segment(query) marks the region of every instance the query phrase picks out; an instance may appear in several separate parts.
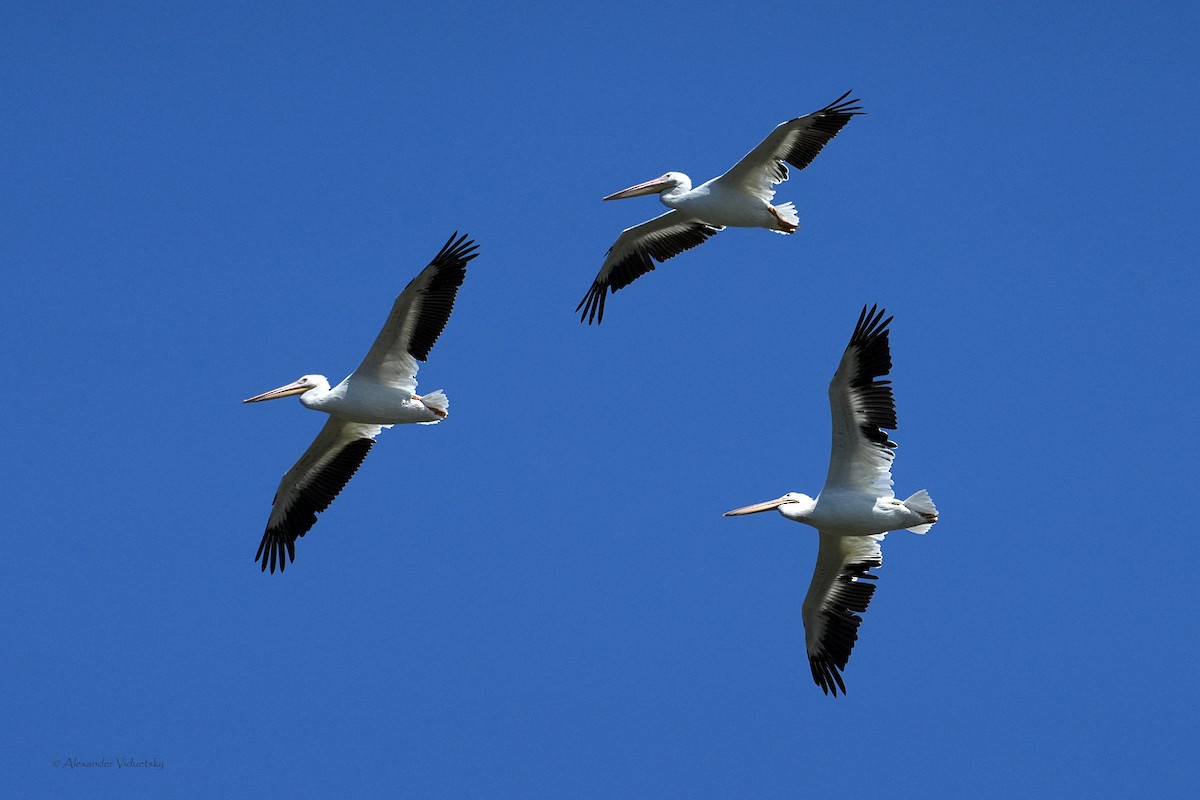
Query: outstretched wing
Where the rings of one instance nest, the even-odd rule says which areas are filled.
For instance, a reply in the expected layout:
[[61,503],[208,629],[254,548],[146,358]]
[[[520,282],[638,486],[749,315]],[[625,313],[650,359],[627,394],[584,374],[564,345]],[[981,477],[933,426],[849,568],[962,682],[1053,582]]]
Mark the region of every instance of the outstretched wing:
[[678,254],[701,244],[723,228],[706,223],[674,209],[660,216],[625,230],[610,248],[600,270],[588,292],[575,310],[582,311],[581,321],[602,323],[606,296],[609,291],[614,292],[628,285],[639,277],[654,269],[654,261],[662,263]]
[[374,444],[382,426],[350,422],[331,416],[312,444],[283,478],[277,490],[265,532],[255,557],[261,563],[263,571],[275,572],[276,562],[282,572],[289,561],[294,561],[296,539],[304,536],[317,521],[317,514],[325,510],[353,476]]
[[814,681],[827,694],[847,693],[842,676],[857,637],[857,630],[863,619],[858,615],[866,610],[874,592],[877,576],[867,571],[882,565],[880,544],[885,534],[862,536],[839,536],[820,532],[817,562],[809,589],[802,606],[802,617],[806,635],[806,647]]
[[798,169],[806,168],[829,141],[855,116],[864,114],[856,99],[846,100],[851,92],[847,92],[834,102],[817,111],[780,124],[760,143],[724,174],[712,182],[716,184],[734,184],[768,202],[775,196],[774,186],[788,179],[787,163]]
[[885,311],[874,306],[868,311],[865,306],[829,388],[832,422],[831,459],[824,490],[848,489],[865,494],[873,493],[878,497],[893,497],[891,470],[896,445],[883,430],[897,428],[895,408],[890,380],[875,380],[888,374],[892,366],[889,339],[891,317],[883,318]]
[[477,246],[466,234],[460,236],[456,231],[430,263],[398,296],[382,329],[355,373],[370,377],[374,382],[415,393],[418,362],[426,360],[429,352],[443,330],[452,310],[458,288],[463,284],[466,263],[478,255]]

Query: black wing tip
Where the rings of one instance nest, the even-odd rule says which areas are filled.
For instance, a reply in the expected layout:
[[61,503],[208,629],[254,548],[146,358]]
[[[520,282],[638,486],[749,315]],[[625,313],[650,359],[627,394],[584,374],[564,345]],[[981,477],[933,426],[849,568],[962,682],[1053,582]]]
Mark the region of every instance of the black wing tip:
[[825,695],[836,697],[840,693],[844,696],[847,692],[840,668],[827,656],[822,655],[814,657],[810,656],[810,666],[815,684],[821,688]]
[[828,113],[849,116],[865,115],[867,112],[863,111],[861,106],[855,105],[861,102],[860,98],[846,99],[855,91],[851,89],[847,91],[834,101],[815,113]]
[[879,339],[884,340],[885,345],[890,333],[890,324],[895,316],[887,316],[885,320],[886,308],[879,308],[878,304],[874,304],[869,308],[864,304],[850,341],[851,346],[863,346]]
[[890,326],[895,316],[885,316],[887,310],[874,304],[868,309],[864,304],[847,348],[859,350],[860,364],[859,373],[852,382],[859,387],[872,387],[884,392],[890,397],[890,380],[874,380],[889,374],[893,366],[890,349]]
[[275,571],[277,561],[281,575],[284,572],[288,563],[293,563],[295,558],[295,548],[294,541],[289,539],[283,530],[276,528],[269,528],[265,533],[255,557],[255,563],[261,562],[260,572],[267,573],[268,567],[272,575]]
[[473,259],[478,255],[478,244],[466,233],[461,234],[457,230],[451,235],[438,253],[431,262],[432,265],[442,260],[451,261],[460,261],[464,263]]
[[597,280],[577,306],[574,312],[578,313],[582,310],[580,320],[581,324],[585,323],[591,325],[594,319],[597,325],[603,322],[604,308],[607,295],[608,285]]

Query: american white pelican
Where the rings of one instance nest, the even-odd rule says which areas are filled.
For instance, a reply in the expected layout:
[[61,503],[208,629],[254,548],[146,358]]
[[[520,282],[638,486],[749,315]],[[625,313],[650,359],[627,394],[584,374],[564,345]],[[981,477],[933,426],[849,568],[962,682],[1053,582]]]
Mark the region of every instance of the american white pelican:
[[464,279],[466,263],[477,256],[477,244],[456,232],[429,264],[398,296],[384,325],[359,367],[332,390],[324,375],[304,375],[295,382],[242,401],[248,404],[297,394],[305,407],[324,412],[331,416],[315,440],[283,478],[277,490],[265,532],[254,560],[262,562],[262,570],[284,570],[288,561],[294,561],[296,539],[305,535],[358,469],[382,429],[405,423],[433,424],[447,418],[449,401],[441,389],[422,396],[416,394],[418,361],[425,361],[451,314],[457,291]]
[[880,543],[887,532],[902,529],[924,534],[938,521],[938,512],[928,493],[923,489],[902,501],[895,498],[890,469],[896,445],[882,430],[897,428],[891,381],[874,380],[889,373],[891,366],[888,326],[892,318],[882,319],[884,310],[864,309],[829,387],[833,431],[830,464],[825,485],[815,500],[807,495],[790,492],[777,499],[729,511],[727,517],[777,509],[784,517],[813,526],[819,531],[819,548],[814,575],[801,609],[813,679],[827,693],[847,692],[841,676],[857,637],[857,630],[874,591],[876,575],[867,572],[882,565]]
[[816,112],[782,123],[726,173],[693,189],[689,176],[676,171],[606,196],[605,201],[659,193],[661,202],[673,210],[622,232],[610,249],[593,284],[575,311],[582,311],[581,321],[602,323],[607,292],[614,293],[655,268],[654,261],[662,262],[698,245],[726,227],[759,227],[783,234],[795,233],[800,223],[793,203],[771,205],[776,185],[788,179],[787,163],[800,170],[809,165],[825,145],[855,116],[863,114],[855,99],[847,101],[850,91]]

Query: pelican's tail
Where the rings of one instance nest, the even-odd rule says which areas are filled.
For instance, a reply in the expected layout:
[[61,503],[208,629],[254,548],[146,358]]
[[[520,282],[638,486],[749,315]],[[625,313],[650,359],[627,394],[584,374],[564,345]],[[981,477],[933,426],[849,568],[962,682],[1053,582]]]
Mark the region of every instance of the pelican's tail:
[[[421,399],[425,406],[438,414],[440,418],[445,418],[448,414],[449,406],[449,402],[448,398],[443,391],[439,389],[422,396]],[[418,424],[435,424],[441,421],[441,419],[420,423]]]
[[921,515],[928,522],[906,529],[914,533],[923,534],[929,531],[938,520],[938,511],[929,494],[924,490],[920,490],[905,500],[904,504],[908,509]]
[[784,234],[788,234],[795,233],[799,227],[799,221],[795,206],[791,201],[783,204],[775,206],[768,206],[771,213],[775,218],[778,227],[772,228],[773,232]]

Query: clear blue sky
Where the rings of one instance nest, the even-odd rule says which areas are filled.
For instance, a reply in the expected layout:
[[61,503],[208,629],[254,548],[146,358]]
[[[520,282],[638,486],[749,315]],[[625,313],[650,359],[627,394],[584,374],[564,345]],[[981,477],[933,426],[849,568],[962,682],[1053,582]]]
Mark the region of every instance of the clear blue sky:
[[[0,237],[4,422],[0,793],[7,797],[834,797],[1185,796],[1197,783],[1194,414],[1197,397],[1197,10],[1183,3],[838,4],[838,11],[777,3],[614,3],[520,11],[456,4],[8,3],[0,13]],[[877,590],[837,700],[820,694],[805,662],[800,606],[816,554],[816,534],[775,515],[723,520],[722,511],[789,491],[819,491],[828,459],[827,383],[863,302],[892,311],[898,494],[928,487],[944,516],[929,536],[889,535]],[[358,364],[398,292],[455,229],[481,244],[447,329],[419,374],[422,389],[445,388],[453,410],[445,424],[386,430],[360,472],[304,541],[286,575],[261,575],[253,560],[277,482],[323,422],[294,401],[243,407],[241,399],[316,371],[338,380]],[[653,197],[602,204],[601,196],[674,168],[702,181],[723,171],[781,121],[817,109],[852,87],[867,110],[778,195],[798,205],[799,235],[729,230],[612,296],[602,328],[580,326],[573,312],[617,233],[663,210]],[[163,769],[54,768],[69,759],[158,759]]]

